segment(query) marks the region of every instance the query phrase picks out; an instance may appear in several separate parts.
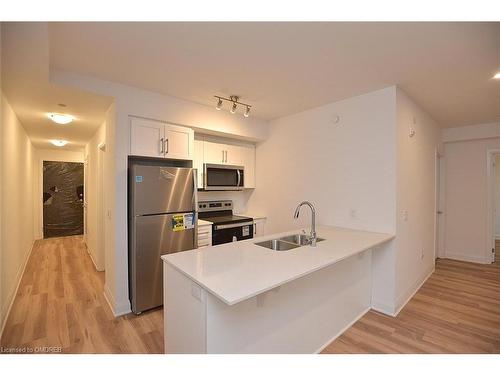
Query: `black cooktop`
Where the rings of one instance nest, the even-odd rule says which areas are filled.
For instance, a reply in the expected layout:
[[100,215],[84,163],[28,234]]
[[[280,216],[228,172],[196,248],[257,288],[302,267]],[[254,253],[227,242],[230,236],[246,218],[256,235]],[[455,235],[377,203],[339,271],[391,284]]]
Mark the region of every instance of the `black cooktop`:
[[[199,218],[203,220],[209,221],[215,224],[230,224],[251,221],[253,221],[253,218],[228,214],[230,215],[224,214],[226,215],[214,215],[214,213],[213,212],[209,212],[203,213],[199,212]],[[201,215],[204,214],[206,215]]]

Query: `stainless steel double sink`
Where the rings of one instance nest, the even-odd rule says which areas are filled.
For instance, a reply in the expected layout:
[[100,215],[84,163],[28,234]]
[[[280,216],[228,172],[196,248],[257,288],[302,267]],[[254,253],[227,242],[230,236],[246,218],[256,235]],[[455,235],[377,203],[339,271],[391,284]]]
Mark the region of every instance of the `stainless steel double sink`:
[[[256,243],[254,244],[260,246],[273,250],[278,251],[285,251],[293,249],[310,244],[308,241],[309,236],[302,234],[294,234],[275,239],[268,240]],[[322,238],[317,238],[315,242],[319,242],[325,240]]]

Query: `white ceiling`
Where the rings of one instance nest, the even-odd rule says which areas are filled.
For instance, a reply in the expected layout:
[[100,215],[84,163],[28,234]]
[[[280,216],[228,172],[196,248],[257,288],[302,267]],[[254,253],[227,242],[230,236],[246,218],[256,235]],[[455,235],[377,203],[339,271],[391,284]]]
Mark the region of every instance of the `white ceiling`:
[[500,121],[500,81],[490,79],[500,68],[500,23],[287,23],[50,23],[50,68],[72,71],[127,84],[209,105],[215,105],[214,95],[240,95],[243,101],[253,105],[252,114],[263,119],[272,119],[385,87],[397,84],[418,102],[444,127]]
[[[2,89],[35,147],[43,149],[61,149],[48,143],[50,139],[64,139],[71,142],[62,149],[69,150],[81,149],[91,138],[97,129],[103,123],[105,113],[113,99],[54,85],[49,82],[49,51],[48,28],[46,23],[2,23]],[[75,121],[70,125],[57,125],[46,117],[49,112],[69,113],[75,117]],[[60,108],[60,103],[68,105]]]

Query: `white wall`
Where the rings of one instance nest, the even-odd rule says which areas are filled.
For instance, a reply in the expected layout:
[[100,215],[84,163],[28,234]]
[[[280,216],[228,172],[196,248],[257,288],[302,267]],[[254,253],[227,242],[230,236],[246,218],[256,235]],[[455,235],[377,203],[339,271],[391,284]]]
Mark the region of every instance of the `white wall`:
[[500,138],[490,138],[492,139],[475,140],[445,143],[444,147],[446,184],[445,189],[445,230],[444,249],[445,257],[455,259],[483,263],[489,263],[489,240],[487,236],[487,149],[500,149]]
[[34,148],[34,177],[33,175],[34,193],[34,234],[36,239],[43,239],[43,161],[84,162],[84,154],[83,149],[79,150],[69,151],[62,149],[42,149]]
[[[310,226],[310,213],[304,207],[299,220],[295,221],[293,215],[296,205],[304,200],[309,200],[315,205],[317,213],[317,223],[366,230],[391,233],[396,233],[396,90],[394,86],[385,89],[337,102],[272,121],[270,125],[269,138],[256,147],[256,188],[248,203],[248,210],[267,216],[266,233],[270,233]],[[395,290],[395,250],[392,242],[373,252],[373,297],[379,310],[393,310]],[[341,118],[337,124],[333,121],[337,115]]]
[[216,111],[213,106],[208,106],[119,84],[61,71],[51,71],[51,82],[58,84],[74,87],[112,97],[116,100],[113,105],[115,118],[107,123],[106,133],[107,151],[106,161],[114,179],[106,184],[108,227],[107,236],[113,236],[113,239],[106,239],[106,282],[105,289],[106,295],[115,314],[119,315],[130,311],[128,296],[127,219],[127,157],[130,148],[128,115],[132,115],[155,119],[192,127],[195,131],[222,136],[231,136],[250,141],[261,141],[267,137],[267,122],[251,117],[236,116],[224,111]]
[[87,205],[86,230],[86,240],[87,248],[97,270],[102,272],[105,268],[104,229],[104,218],[105,214],[104,205],[104,195],[105,189],[103,181],[104,175],[104,151],[99,149],[99,146],[105,144],[106,130],[106,123],[104,122],[96,132],[85,148],[86,172],[86,184],[85,201]]
[[32,247],[34,239],[33,168],[33,147],[26,133],[6,99],[2,93],[1,98],[2,103],[1,130],[1,145],[0,149],[1,157],[1,174],[0,178],[1,184],[1,227],[0,266],[1,270],[0,313],[0,325],[2,332],[7,315]]
[[[396,254],[396,291],[395,310],[399,310],[433,271],[434,265],[436,210],[436,152],[441,149],[441,136],[440,127],[411,98],[398,88],[396,97],[397,113],[397,181]],[[410,128],[415,129],[415,135],[410,138],[409,133]]]
[[[292,218],[295,208],[302,200],[309,200],[317,206],[317,222],[325,224],[391,233],[395,233],[395,139],[394,135],[395,121],[395,88],[391,87],[271,121],[268,140],[257,145],[256,156],[256,189],[249,202],[249,209],[267,215],[266,229],[271,233],[307,226],[310,222],[310,215],[305,208],[297,222]],[[340,120],[336,125],[333,121],[335,116],[340,116]]]

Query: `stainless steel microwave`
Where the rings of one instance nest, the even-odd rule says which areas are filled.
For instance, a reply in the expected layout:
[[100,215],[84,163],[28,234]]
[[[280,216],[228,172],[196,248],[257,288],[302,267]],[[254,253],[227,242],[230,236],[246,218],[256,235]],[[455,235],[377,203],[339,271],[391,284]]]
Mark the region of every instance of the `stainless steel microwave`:
[[239,166],[220,164],[204,164],[204,190],[244,190],[244,166]]

